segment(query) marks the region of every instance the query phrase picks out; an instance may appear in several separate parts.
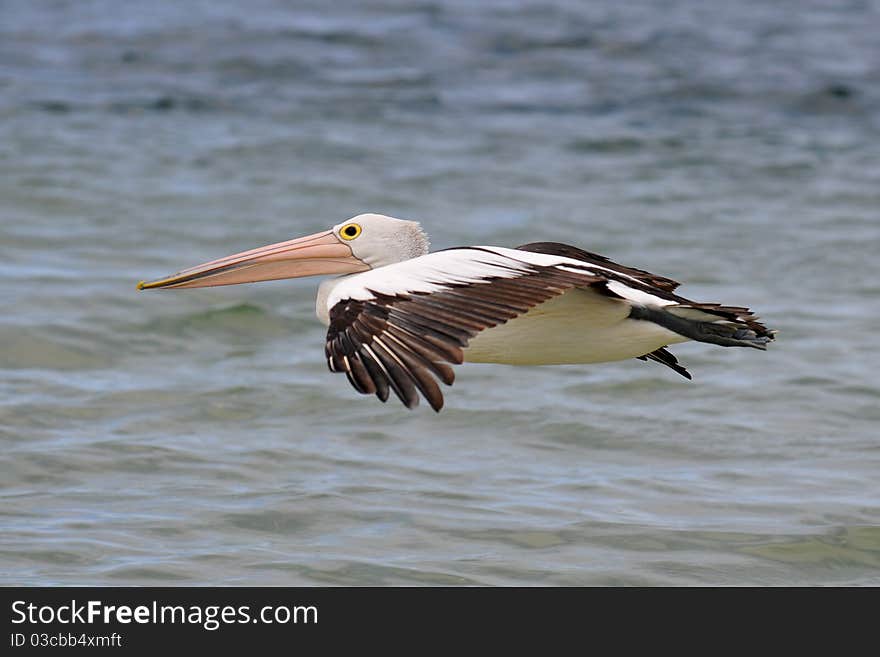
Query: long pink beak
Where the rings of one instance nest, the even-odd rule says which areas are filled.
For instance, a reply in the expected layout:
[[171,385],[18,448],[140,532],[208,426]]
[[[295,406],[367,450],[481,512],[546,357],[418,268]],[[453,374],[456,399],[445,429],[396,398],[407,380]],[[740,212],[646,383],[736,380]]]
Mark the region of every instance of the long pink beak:
[[229,285],[252,282],[318,275],[340,274],[364,271],[371,268],[354,256],[349,246],[341,241],[331,230],[242,252],[195,266],[168,277],[149,282],[140,281],[137,286],[137,290],[165,288],[190,288]]

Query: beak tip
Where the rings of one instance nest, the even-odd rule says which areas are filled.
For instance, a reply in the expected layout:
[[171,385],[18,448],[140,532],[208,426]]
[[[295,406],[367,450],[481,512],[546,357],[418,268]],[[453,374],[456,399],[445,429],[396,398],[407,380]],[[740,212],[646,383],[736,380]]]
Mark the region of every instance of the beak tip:
[[139,292],[145,289],[146,285],[146,281],[141,280],[137,283],[136,288]]

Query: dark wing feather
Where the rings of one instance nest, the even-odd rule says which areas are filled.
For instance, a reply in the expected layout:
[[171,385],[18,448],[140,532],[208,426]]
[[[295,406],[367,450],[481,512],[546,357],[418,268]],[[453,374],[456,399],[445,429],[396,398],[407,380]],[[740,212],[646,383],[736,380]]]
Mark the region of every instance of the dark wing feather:
[[385,402],[391,390],[410,409],[419,403],[419,392],[437,412],[443,407],[443,396],[435,378],[450,386],[454,380],[454,373],[449,364],[461,363],[469,340],[482,330],[502,324],[526,312],[533,307],[572,288],[593,285],[606,280],[589,271],[573,272],[550,267],[533,266],[512,277],[492,277],[478,283],[452,284],[445,290],[429,293],[409,293],[392,296],[375,293],[371,300],[345,299],[330,309],[330,321],[325,350],[331,371],[345,373],[355,389],[362,394],[374,394]]
[[677,281],[642,270],[621,265],[604,256],[583,250],[567,244],[552,242],[534,242],[517,247],[518,250],[534,252],[565,257],[596,265],[623,274],[658,290],[671,293],[680,285]]
[[636,357],[641,360],[651,360],[666,365],[687,379],[691,380],[692,376],[685,367],[679,364],[676,357],[664,347],[642,356]]

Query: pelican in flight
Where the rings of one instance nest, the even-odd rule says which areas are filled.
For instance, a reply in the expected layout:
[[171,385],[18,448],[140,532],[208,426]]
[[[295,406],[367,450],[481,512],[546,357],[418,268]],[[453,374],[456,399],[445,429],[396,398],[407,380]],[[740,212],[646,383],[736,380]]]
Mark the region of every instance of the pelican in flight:
[[418,223],[376,214],[361,214],[326,231],[224,257],[151,282],[139,282],[138,290],[193,288],[318,275],[332,275],[318,286],[316,313],[328,329],[324,351],[330,371],[344,373],[358,393],[375,395],[385,403],[391,390],[409,409],[418,405],[420,393],[436,412],[445,403],[438,381],[450,386],[454,380],[453,363],[474,362],[531,365],[595,363],[634,358],[662,363],[688,379],[692,376],[665,347],[690,340],[725,346],[764,348],[775,336],[747,308],[694,302],[673,293],[679,284],[671,279],[617,264],[608,258],[560,243],[538,242],[515,247],[471,246],[429,252],[429,240]]

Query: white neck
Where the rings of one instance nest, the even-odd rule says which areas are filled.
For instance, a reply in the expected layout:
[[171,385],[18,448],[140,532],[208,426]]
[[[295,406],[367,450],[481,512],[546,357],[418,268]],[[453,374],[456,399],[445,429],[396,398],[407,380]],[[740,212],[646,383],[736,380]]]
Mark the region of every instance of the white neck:
[[318,287],[316,302],[316,314],[319,320],[326,326],[330,325],[329,309],[327,302],[329,296],[332,291],[338,284],[356,274],[349,274],[341,276],[330,278],[321,281]]

